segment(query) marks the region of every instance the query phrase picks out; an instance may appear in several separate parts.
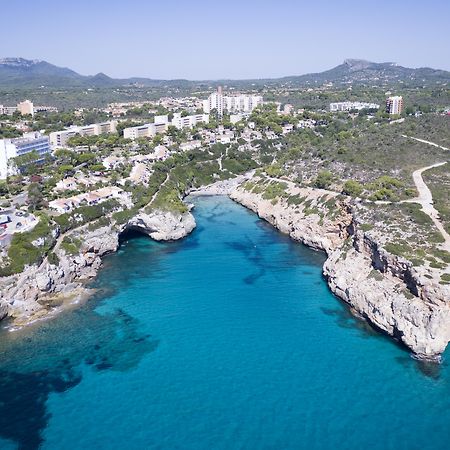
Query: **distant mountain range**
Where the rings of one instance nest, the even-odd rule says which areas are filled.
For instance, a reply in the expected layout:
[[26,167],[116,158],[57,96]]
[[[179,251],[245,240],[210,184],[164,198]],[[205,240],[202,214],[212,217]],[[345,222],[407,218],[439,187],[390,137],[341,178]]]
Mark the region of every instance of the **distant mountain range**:
[[191,81],[185,80],[156,80],[145,78],[114,79],[102,73],[91,76],[83,76],[68,68],[62,68],[41,60],[30,60],[14,57],[0,59],[0,88],[37,88],[42,86],[50,88],[77,87],[109,87],[129,85],[140,85],[152,87],[177,86],[187,88],[207,84],[213,85],[221,83],[229,85],[241,85],[250,84],[267,85],[280,84],[298,87],[320,85],[325,83],[342,84],[359,84],[380,85],[398,82],[416,85],[434,83],[445,83],[450,82],[450,72],[431,68],[406,68],[390,62],[386,63],[376,63],[363,60],[351,59],[345,60],[342,64],[323,72],[272,79],[244,80]]

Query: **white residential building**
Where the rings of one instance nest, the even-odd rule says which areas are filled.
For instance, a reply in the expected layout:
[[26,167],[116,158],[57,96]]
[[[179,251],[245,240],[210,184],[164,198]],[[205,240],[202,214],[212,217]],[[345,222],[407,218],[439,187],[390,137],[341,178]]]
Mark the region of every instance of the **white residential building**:
[[5,179],[10,175],[14,174],[16,170],[12,166],[10,162],[11,159],[31,152],[36,151],[40,157],[38,161],[43,161],[46,154],[50,154],[50,148],[49,139],[47,136],[43,136],[37,132],[32,132],[30,133],[25,133],[22,138],[6,139],[0,140],[0,179]]
[[22,115],[33,115],[37,112],[56,112],[58,111],[56,107],[48,106],[36,106],[29,100],[25,100],[18,103],[17,106],[6,106],[0,105],[0,115],[13,115],[17,111]]
[[124,138],[134,140],[141,137],[153,137],[157,134],[166,132],[169,122],[167,115],[162,115],[154,117],[154,123],[149,123],[133,127],[124,128],[123,132]]
[[341,102],[330,103],[330,112],[348,111],[352,110],[373,109],[379,109],[380,105],[379,104],[364,102],[354,102],[347,101]]
[[65,130],[58,131],[50,133],[50,142],[53,147],[63,147],[67,145],[68,140],[72,137],[77,135],[86,136],[90,136],[116,132],[117,126],[118,121],[110,121],[108,122],[92,124],[84,126],[73,126]]
[[182,151],[188,151],[193,150],[202,146],[202,142],[199,140],[193,140],[188,142],[182,143],[180,144],[179,149]]
[[173,127],[174,126],[179,129],[188,128],[192,128],[199,123],[209,123],[209,114],[199,114],[187,116],[182,117],[181,113],[175,113],[171,123]]
[[402,96],[392,96],[387,98],[386,103],[386,112],[392,115],[400,115],[403,109],[403,100]]
[[17,107],[15,107],[0,105],[0,115],[12,115],[17,111]]
[[217,110],[218,115],[222,116],[225,111],[229,113],[251,113],[257,106],[263,102],[263,96],[239,94],[226,96],[224,95],[220,86],[217,92],[211,94],[208,99],[203,101],[203,111],[208,114],[213,110]]
[[99,204],[110,199],[115,198],[122,202],[126,202],[127,194],[120,188],[113,186],[109,186],[85,193],[79,194],[73,197],[57,199],[49,202],[49,207],[61,213],[67,212],[75,208],[85,205],[94,205]]
[[150,123],[143,125],[125,128],[123,131],[123,135],[125,139],[135,140],[142,137],[152,137],[156,135],[155,123]]

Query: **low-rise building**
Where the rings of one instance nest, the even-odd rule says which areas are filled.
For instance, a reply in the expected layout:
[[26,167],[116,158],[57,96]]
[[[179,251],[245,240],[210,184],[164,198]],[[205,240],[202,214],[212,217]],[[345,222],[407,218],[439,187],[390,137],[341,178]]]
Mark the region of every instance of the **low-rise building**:
[[180,144],[180,146],[179,147],[181,151],[188,151],[193,150],[202,146],[202,142],[199,140],[194,140],[192,141],[187,142]]
[[282,127],[282,133],[285,134],[292,132],[294,128],[294,125],[292,124],[287,124]]
[[316,121],[312,119],[303,119],[298,122],[297,127],[302,129],[309,128],[311,129],[315,127],[316,125]]
[[115,186],[109,186],[86,193],[80,194],[72,197],[57,199],[49,202],[49,207],[61,213],[68,212],[75,208],[85,205],[93,206],[94,205],[99,204],[112,198],[122,199],[124,192],[123,190]]
[[160,115],[154,117],[154,122],[132,127],[126,127],[123,131],[124,138],[128,139],[135,140],[142,137],[150,138],[167,131],[169,120],[167,115]]
[[17,104],[17,109],[21,115],[29,115],[33,116],[34,114],[34,107],[33,103],[29,100],[25,100]]
[[171,123],[173,127],[174,126],[179,129],[188,128],[192,128],[200,123],[209,123],[209,114],[199,114],[184,116],[180,113],[175,113]]
[[50,133],[50,142],[53,147],[62,147],[66,146],[69,139],[77,135],[86,136],[90,136],[103,134],[112,133],[116,132],[117,126],[117,121],[113,120],[108,122],[92,124],[84,126],[73,126],[65,130],[58,131]]
[[231,114],[230,117],[230,123],[232,124],[236,124],[236,123],[247,119],[250,117],[250,113],[241,113],[237,114]]
[[330,103],[330,112],[348,111],[355,110],[359,111],[363,109],[379,109],[380,105],[375,103],[363,102],[357,102],[346,101],[340,102]]

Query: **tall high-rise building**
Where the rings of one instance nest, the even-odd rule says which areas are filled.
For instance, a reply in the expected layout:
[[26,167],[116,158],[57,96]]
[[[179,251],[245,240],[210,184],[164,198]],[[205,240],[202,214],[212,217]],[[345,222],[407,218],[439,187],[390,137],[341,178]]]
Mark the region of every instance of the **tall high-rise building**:
[[223,116],[224,111],[234,114],[237,113],[251,113],[257,106],[263,102],[263,97],[256,95],[247,95],[243,94],[231,95],[228,96],[224,95],[221,87],[219,87],[217,92],[211,94],[203,103],[203,108],[205,113],[208,114],[213,110],[217,110],[219,117]]
[[210,114],[212,110],[216,110],[219,117],[223,117],[224,105],[224,99],[221,85],[219,86],[217,92],[212,93],[208,98],[208,99],[203,102],[203,109],[206,114]]
[[392,96],[387,98],[386,103],[386,112],[392,115],[397,115],[401,114],[403,107],[403,98],[400,96]]

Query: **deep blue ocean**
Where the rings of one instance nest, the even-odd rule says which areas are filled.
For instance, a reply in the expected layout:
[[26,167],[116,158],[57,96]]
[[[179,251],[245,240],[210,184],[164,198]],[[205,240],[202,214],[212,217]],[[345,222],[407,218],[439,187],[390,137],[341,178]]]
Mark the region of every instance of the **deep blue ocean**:
[[158,243],[146,237],[128,234],[119,252],[105,258],[99,277],[92,284],[99,292],[87,304],[26,330],[0,333],[0,449],[162,449],[166,450],[309,449],[450,449],[450,370],[446,360],[440,365],[417,363],[404,349],[352,317],[345,306],[330,293],[320,271],[325,256],[292,241],[242,207],[223,197],[197,198],[195,212],[198,228],[188,237],[180,242]]

